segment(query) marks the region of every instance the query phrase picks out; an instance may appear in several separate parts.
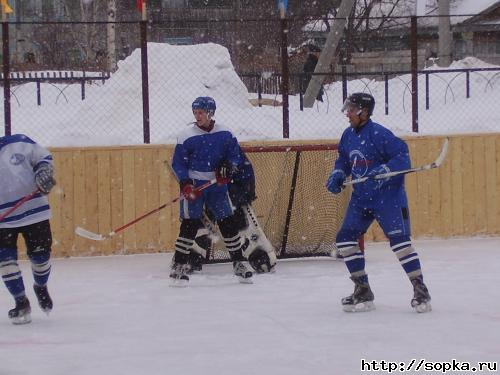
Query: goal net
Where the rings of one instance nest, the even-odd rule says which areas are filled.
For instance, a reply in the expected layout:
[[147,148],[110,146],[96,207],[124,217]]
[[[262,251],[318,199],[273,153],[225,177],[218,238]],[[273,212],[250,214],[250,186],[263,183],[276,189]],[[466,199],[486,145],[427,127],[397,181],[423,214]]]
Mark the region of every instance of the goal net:
[[[260,224],[269,240],[274,247],[278,258],[288,258],[318,256],[329,256],[335,248],[335,236],[341,224],[349,198],[349,189],[345,189],[341,194],[333,195],[326,190],[325,184],[337,157],[337,143],[326,145],[302,145],[243,147],[254,168],[256,179],[256,191],[257,199],[252,205]],[[210,252],[209,262],[227,261],[229,257],[223,246],[223,241],[217,241]]]

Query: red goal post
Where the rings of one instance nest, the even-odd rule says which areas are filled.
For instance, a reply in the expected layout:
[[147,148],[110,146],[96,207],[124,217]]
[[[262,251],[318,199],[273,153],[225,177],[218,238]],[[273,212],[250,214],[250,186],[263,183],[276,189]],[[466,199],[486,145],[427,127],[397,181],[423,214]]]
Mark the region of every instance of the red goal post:
[[[260,224],[276,251],[278,258],[287,258],[321,256],[329,256],[335,248],[335,236],[342,222],[350,195],[350,189],[345,189],[340,195],[333,195],[326,190],[325,184],[337,157],[338,143],[325,144],[247,145],[241,146],[252,163],[256,176],[256,190],[257,200],[252,204]],[[226,260],[228,256],[221,243],[217,243],[211,253],[211,261],[219,261]]]

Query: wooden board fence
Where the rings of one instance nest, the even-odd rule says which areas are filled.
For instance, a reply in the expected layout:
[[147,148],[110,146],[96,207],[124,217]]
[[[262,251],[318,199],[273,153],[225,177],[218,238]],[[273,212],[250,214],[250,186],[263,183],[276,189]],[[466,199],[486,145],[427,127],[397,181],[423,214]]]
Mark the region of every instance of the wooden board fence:
[[[146,145],[123,147],[51,148],[54,158],[58,184],[50,195],[50,201],[53,212],[52,227],[54,237],[53,256],[81,256],[138,253],[168,251],[172,249],[179,227],[178,208],[176,203],[131,227],[107,241],[97,242],[81,238],[74,234],[75,226],[81,226],[92,231],[104,234],[175,198],[179,192],[177,183],[169,168],[173,149],[172,145]],[[414,238],[486,235],[500,235],[500,134],[451,135],[448,157],[439,169],[411,174],[406,179]],[[434,160],[439,153],[444,136],[414,137],[407,139],[414,167]],[[365,237],[367,241],[376,241],[385,239],[378,225],[372,225]],[[271,181],[259,180],[258,191],[267,192],[272,191]],[[316,186],[322,188],[327,178],[327,174],[317,176]],[[284,144],[288,142],[272,142]]]

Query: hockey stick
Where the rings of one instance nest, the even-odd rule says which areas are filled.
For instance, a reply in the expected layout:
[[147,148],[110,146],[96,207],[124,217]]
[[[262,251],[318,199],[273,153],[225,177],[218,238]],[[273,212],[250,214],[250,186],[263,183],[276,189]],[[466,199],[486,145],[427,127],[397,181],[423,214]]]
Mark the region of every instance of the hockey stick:
[[[109,238],[124,230],[132,225],[149,216],[178,201],[183,198],[183,194],[166,203],[155,209],[144,214],[129,222],[118,228],[117,228],[105,235],[100,234],[92,232],[80,227],[75,227],[75,233],[80,236],[92,240],[101,241]],[[201,191],[216,183],[217,179],[213,179],[196,188],[195,191]]]
[[434,162],[422,166],[404,170],[390,172],[372,176],[367,177],[363,177],[346,182],[342,185],[345,186],[353,185],[359,183],[364,182],[369,179],[374,179],[376,180],[389,178],[394,176],[427,170],[433,169],[439,167],[445,159],[447,153],[449,140],[450,139],[446,138],[443,144],[440,154]]
[[0,216],[0,222],[2,221],[21,206],[29,200],[33,198],[36,194],[40,192],[38,188],[25,196],[20,200],[12,207]]

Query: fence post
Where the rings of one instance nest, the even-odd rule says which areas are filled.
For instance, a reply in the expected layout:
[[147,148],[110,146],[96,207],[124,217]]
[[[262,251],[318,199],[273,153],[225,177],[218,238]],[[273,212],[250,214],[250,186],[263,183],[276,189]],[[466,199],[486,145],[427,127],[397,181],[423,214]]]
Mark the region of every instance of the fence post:
[[466,72],[466,97],[467,99],[470,98],[470,72],[468,69]]
[[141,60],[142,82],[142,93],[143,115],[143,139],[144,143],[149,144],[150,142],[150,128],[149,105],[149,91],[148,68],[147,39],[147,26],[148,22],[145,20],[140,21],[140,31],[141,53]]
[[389,113],[389,79],[388,74],[384,74],[384,82],[385,100],[385,115],[388,115]]
[[300,111],[303,111],[304,106],[303,89],[304,91],[303,82],[303,76],[301,73],[299,76],[299,95]]
[[284,15],[280,20],[281,28],[281,50],[282,70],[282,74],[281,76],[282,80],[281,84],[283,109],[282,107],[283,115],[283,138],[289,138],[289,77],[288,54],[288,31],[287,20]]
[[263,76],[259,75],[257,77],[257,82],[258,100],[258,106],[261,107],[262,107],[262,77]]
[[342,86],[343,104],[347,98],[348,94],[347,81],[347,68],[345,64],[344,62],[342,65]]
[[81,82],[81,100],[85,100],[85,71],[83,71],[83,78]]
[[3,62],[3,75],[4,97],[4,118],[5,136],[11,136],[11,106],[10,83],[10,66],[9,43],[9,24],[5,20],[2,24]]
[[41,106],[41,84],[40,80],[37,80],[36,83],[37,101],[37,105],[40,106]]
[[417,17],[412,15],[411,20],[411,34],[410,38],[411,50],[411,69],[412,91],[412,132],[418,132],[418,57],[417,34]]
[[425,75],[425,88],[426,106],[426,110],[429,110],[430,106],[430,96],[429,77],[429,73],[426,72]]

